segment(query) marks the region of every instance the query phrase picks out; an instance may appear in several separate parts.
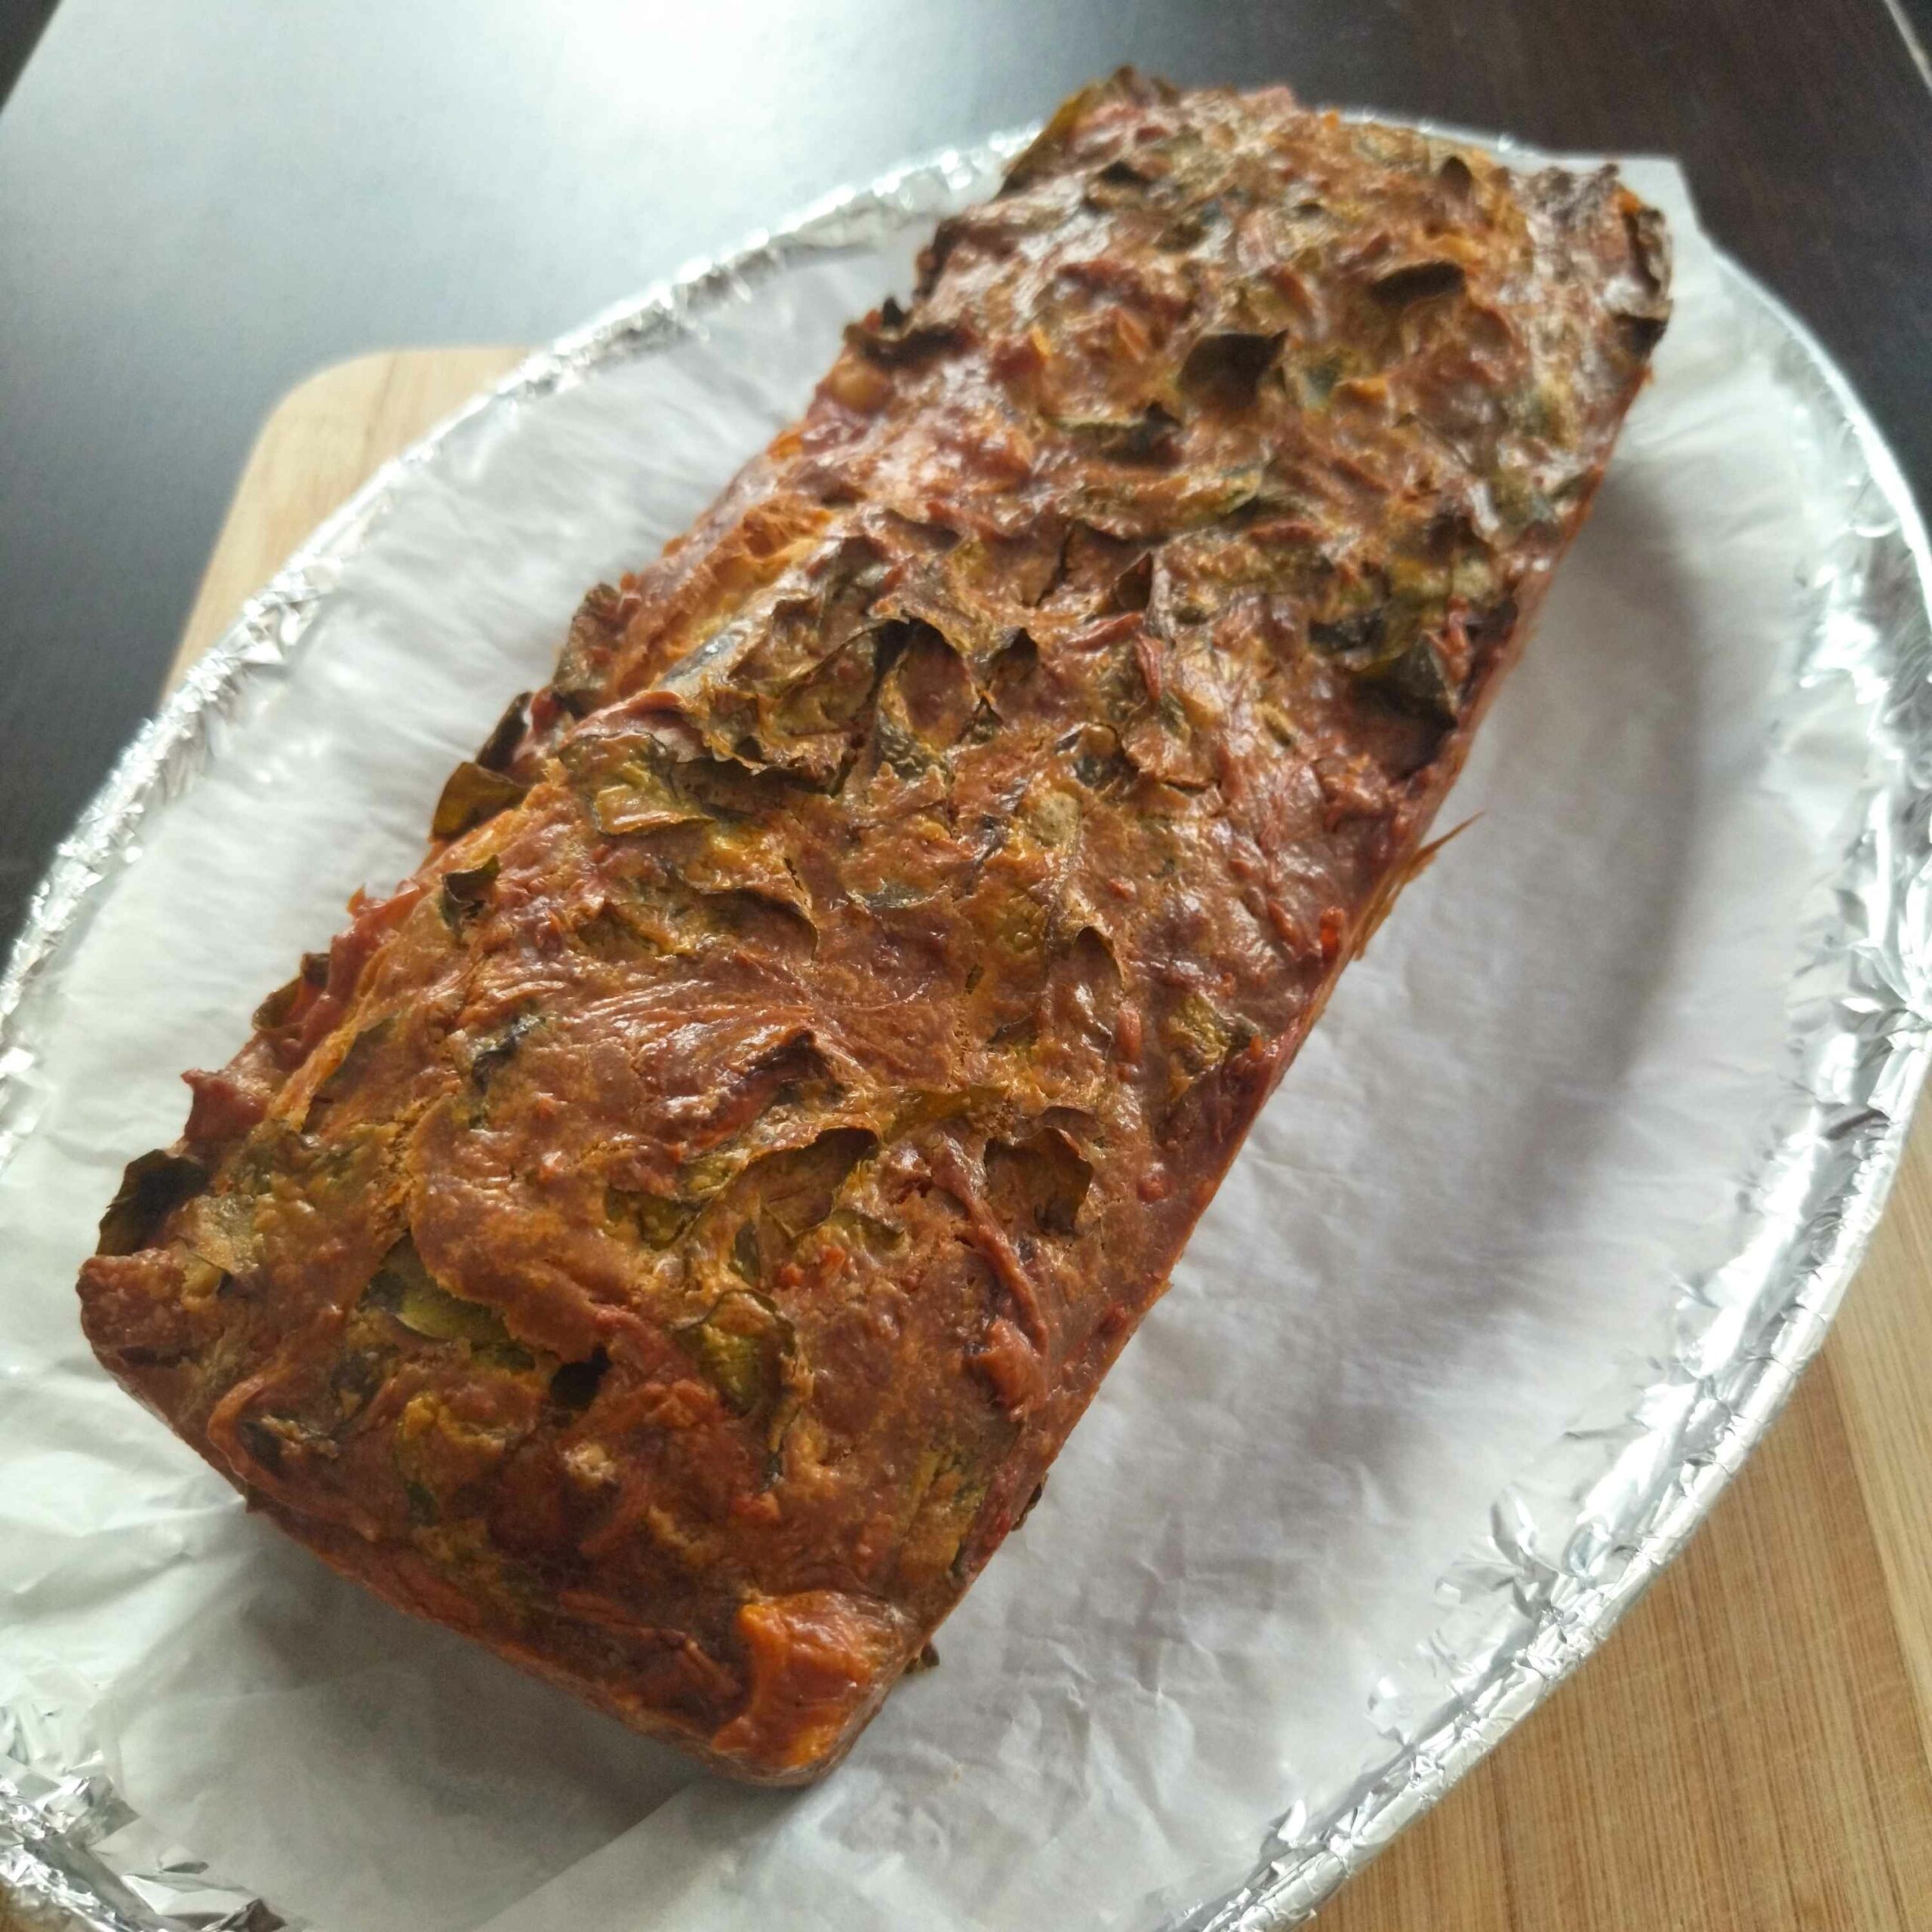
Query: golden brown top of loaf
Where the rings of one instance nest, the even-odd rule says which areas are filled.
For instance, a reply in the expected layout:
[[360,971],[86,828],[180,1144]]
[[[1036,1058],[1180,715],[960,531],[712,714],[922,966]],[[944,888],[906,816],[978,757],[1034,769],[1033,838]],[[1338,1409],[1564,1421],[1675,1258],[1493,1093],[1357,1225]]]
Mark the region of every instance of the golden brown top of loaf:
[[267,1002],[229,1069],[202,1075],[184,1140],[135,1165],[82,1281],[88,1330],[106,1362],[284,1525],[377,1588],[745,1774],[789,1780],[831,1762],[1017,1518],[1110,1360],[1155,1297],[1257,1106],[1401,878],[1518,629],[1584,509],[1667,309],[1662,226],[1610,174],[1515,176],[1468,149],[1299,108],[1286,92],[1180,94],[1124,75],[1069,101],[987,202],[940,225],[911,300],[859,322],[808,409],[656,565],[586,601],[557,670],[445,792],[431,859]]

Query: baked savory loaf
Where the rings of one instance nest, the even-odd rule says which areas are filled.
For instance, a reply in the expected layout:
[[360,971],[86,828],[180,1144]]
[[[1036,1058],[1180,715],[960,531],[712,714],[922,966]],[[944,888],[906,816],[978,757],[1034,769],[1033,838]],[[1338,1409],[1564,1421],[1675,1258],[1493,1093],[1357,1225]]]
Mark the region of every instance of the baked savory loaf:
[[1581,520],[1668,309],[1663,225],[1611,173],[1516,174],[1442,140],[1300,109],[1285,92],[1181,94],[1123,75],[1063,106],[992,201],[940,225],[912,299],[857,323],[811,406],[654,565],[585,601],[551,685],[518,703],[441,796],[430,858],[268,999],[226,1070],[196,1074],[184,1137],[133,1164],[80,1280],[86,1330],[103,1361],[275,1521],[341,1571],[739,1777],[795,1783],[833,1764],[1026,1507],[1060,1444],[1152,1303],[1263,1100],[1403,880],[1559,554]]

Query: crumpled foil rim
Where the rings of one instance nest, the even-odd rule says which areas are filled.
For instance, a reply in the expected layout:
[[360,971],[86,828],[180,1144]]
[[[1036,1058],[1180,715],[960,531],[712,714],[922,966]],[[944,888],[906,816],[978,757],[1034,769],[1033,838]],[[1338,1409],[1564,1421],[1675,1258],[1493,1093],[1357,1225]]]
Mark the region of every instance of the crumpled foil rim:
[[[1806,328],[1740,268],[1719,257],[1746,334],[1825,438],[1819,454],[1840,538],[1804,588],[1798,691],[1845,678],[1873,712],[1870,787],[1847,833],[1830,904],[1814,918],[1792,992],[1790,1068],[1750,1183],[1740,1194],[1725,1264],[1678,1284],[1673,1352],[1641,1364],[1496,1501],[1489,1534],[1438,1585],[1451,1609],[1429,1643],[1428,1691],[1387,1690],[1370,1708],[1391,1749],[1385,1761],[1318,1814],[1297,1803],[1266,1829],[1246,1881],[1170,1923],[1169,1932],[1275,1932],[1303,1923],[1348,1877],[1439,1798],[1594,1649],[1703,1517],[1775,1416],[1818,1346],[1883,1208],[1932,1048],[1932,548],[1897,463],[1850,385]],[[103,888],[137,858],[145,814],[194,782],[256,675],[298,654],[318,605],[413,471],[434,461],[476,417],[577,385],[604,363],[651,352],[685,337],[711,308],[808,260],[943,215],[1032,137],[1029,128],[906,165],[863,189],[838,192],[726,256],[695,263],[540,351],[379,472],[320,528],[197,663],[117,763],[38,886],[0,981],[0,1168],[32,1128],[40,1111],[34,1041],[66,953],[82,943]],[[0,1705],[0,1884],[21,1909],[43,1907],[103,1932],[264,1932],[296,1923],[160,1839],[122,1801],[78,1712]],[[1522,161],[1541,158],[1496,137],[1428,123],[1423,131]]]

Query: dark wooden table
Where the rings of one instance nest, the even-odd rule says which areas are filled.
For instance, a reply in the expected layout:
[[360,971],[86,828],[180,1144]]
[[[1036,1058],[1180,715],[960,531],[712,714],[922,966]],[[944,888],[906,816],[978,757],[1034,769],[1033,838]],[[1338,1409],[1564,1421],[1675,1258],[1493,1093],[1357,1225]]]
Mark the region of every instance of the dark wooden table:
[[[1183,80],[1291,80],[1305,95],[1512,130],[1548,146],[1673,152],[1684,160],[1711,230],[1812,324],[1865,393],[1924,502],[1932,502],[1932,79],[1913,37],[1932,32],[1930,0],[985,0],[645,5],[625,0],[358,0],[302,9],[232,0],[65,0],[0,115],[0,937],[10,931],[50,849],[152,703],[254,430],[274,400],[309,369],[378,345],[542,340],[669,268],[902,156],[1035,116],[1088,75],[1127,59]],[[1932,1724],[1909,1689],[1932,1685],[1932,1555],[1912,1474],[1932,1463],[1932,1443],[1882,1466],[1844,1419],[1924,1413],[1900,1369],[1932,1352],[1918,1282],[1932,1211],[1874,1257],[1897,1292],[1857,1297],[1829,1355],[1739,1490],[1607,1656],[1334,1909],[1337,1927],[1475,1928],[1906,1927],[1932,1921],[1906,1875],[1927,1871]],[[1797,1641],[1832,1667],[1792,1694],[1773,1665]],[[1864,1780],[1855,1817],[1817,1768],[1834,1752]],[[1817,1588],[1758,1586],[1742,1619],[1736,1579],[1806,1574]],[[1884,1634],[1885,1589],[1915,1617]]]

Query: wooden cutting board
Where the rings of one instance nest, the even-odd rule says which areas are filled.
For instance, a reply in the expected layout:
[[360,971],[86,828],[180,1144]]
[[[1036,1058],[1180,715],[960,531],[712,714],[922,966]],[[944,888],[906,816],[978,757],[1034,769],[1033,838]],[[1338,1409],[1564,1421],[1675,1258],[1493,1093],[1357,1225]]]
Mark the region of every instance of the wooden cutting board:
[[[1594,1660],[1320,1915],[1327,1932],[1913,1932],[1932,1925],[1932,1109],[1909,1148],[1890,1207],[1827,1345],[1767,1439],[1703,1528]],[[373,355],[324,371],[295,389],[269,417],[247,466],[185,634],[174,675],[227,626],[242,602],[367,475],[513,363],[521,351],[472,347]]]

